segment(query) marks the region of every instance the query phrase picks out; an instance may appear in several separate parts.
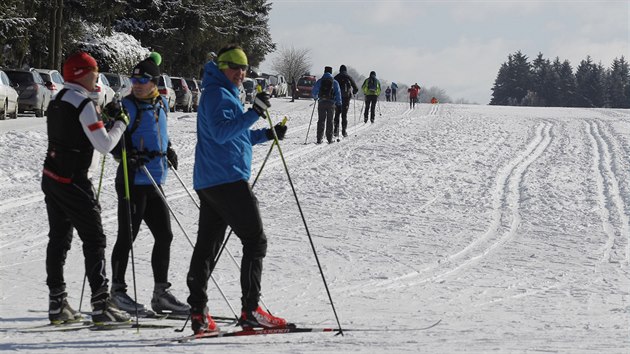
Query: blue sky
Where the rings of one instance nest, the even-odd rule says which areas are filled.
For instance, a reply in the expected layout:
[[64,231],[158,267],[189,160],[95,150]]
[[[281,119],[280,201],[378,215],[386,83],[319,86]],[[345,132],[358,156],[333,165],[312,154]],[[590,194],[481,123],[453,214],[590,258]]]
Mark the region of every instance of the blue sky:
[[[381,79],[410,84],[417,82],[422,86],[436,86],[442,88],[454,100],[461,98],[486,105],[491,99],[491,89],[500,65],[507,60],[508,55],[520,50],[532,60],[541,52],[548,59],[569,59],[574,69],[589,55],[607,68],[615,57],[630,57],[630,1],[545,1],[539,0],[507,1],[454,1],[390,0],[373,1],[339,0],[335,1],[319,0],[273,0],[269,24],[272,38],[279,47],[309,48],[313,66],[312,72],[319,76],[327,64],[337,69],[342,64],[353,67],[366,76],[373,69]],[[269,72],[275,54],[270,54],[260,68]]]

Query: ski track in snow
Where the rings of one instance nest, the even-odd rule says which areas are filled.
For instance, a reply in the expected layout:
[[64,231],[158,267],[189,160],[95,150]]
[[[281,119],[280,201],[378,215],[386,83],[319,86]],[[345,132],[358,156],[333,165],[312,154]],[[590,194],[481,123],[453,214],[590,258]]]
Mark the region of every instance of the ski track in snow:
[[[412,110],[407,103],[378,102],[375,123],[363,123],[360,101],[351,102],[347,138],[332,144],[315,144],[317,117],[310,100],[273,99],[270,113],[275,122],[287,116],[289,130],[279,149],[268,143],[254,148],[252,182],[271,148],[271,153],[254,188],[260,204],[269,245],[263,281],[263,300],[273,311],[299,323],[337,326],[284,168],[286,163],[338,313],[344,327],[374,327],[375,319],[386,328],[415,328],[442,317],[442,324],[430,330],[413,334],[348,332],[343,338],[309,334],[218,340],[153,348],[156,352],[185,353],[218,349],[233,352],[291,353],[298,352],[519,352],[624,353],[630,345],[628,317],[630,312],[630,113],[626,110],[506,107],[419,104]],[[0,121],[0,145],[7,148],[0,149],[0,215],[0,301],[0,348],[29,352],[62,353],[76,351],[107,353],[136,353],[154,339],[173,337],[171,330],[53,333],[34,336],[13,332],[11,328],[46,322],[42,313],[27,313],[26,308],[45,310],[47,302],[44,261],[48,230],[44,203],[39,185],[46,134],[42,119],[20,117],[20,125],[8,130]],[[194,113],[174,113],[168,127],[179,158],[179,173],[187,187],[192,189],[196,120]],[[163,189],[187,236],[195,243],[198,212],[187,191],[172,173]],[[227,253],[219,263],[213,277],[238,311],[240,243],[232,234]],[[181,300],[187,297],[185,277],[192,248],[174,219],[170,279],[175,293]],[[100,197],[103,223],[108,238],[107,261],[116,238],[116,194],[113,187],[116,163],[107,158]],[[150,232],[143,226],[134,247],[139,301],[148,304],[152,290]],[[70,302],[77,308],[83,276],[81,245],[76,234],[65,267]],[[210,282],[210,312],[220,315],[232,315],[229,308]],[[269,126],[261,119],[254,128]]]

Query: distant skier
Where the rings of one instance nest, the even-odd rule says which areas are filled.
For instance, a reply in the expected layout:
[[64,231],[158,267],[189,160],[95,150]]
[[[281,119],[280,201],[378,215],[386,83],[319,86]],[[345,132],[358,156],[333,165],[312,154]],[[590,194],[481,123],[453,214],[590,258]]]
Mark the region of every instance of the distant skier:
[[390,102],[391,93],[392,91],[390,87],[388,86],[385,91],[386,99],[387,102]]
[[98,66],[96,60],[84,51],[69,56],[63,65],[64,87],[48,107],[47,131],[48,135],[48,147],[44,165],[41,187],[44,193],[49,225],[48,242],[46,257],[47,284],[49,288],[49,318],[52,324],[76,321],[82,316],[68,304],[63,270],[67,254],[71,246],[74,227],[80,237],[85,261],[85,271],[91,290],[92,321],[96,323],[103,322],[127,322],[131,317],[117,308],[110,298],[105,268],[105,257],[106,237],[103,231],[100,206],[88,173],[92,160],[94,149],[105,155],[114,148],[124,132],[130,118],[121,110],[111,119],[115,121],[108,133],[105,128],[99,110],[89,97],[89,93],[95,89],[98,76]]
[[391,85],[392,101],[396,102],[397,100],[397,93],[398,85],[394,82],[392,82]]
[[420,89],[419,84],[415,83],[408,89],[410,104],[410,109],[414,109],[415,107],[416,102],[417,102]]
[[326,66],[322,77],[313,85],[312,94],[313,98],[317,101],[318,109],[317,136],[317,144],[321,144],[324,133],[324,128],[328,143],[333,143],[333,119],[335,112],[335,106],[342,106],[341,90],[338,82],[332,77],[332,67]]
[[347,116],[352,96],[357,94],[358,88],[353,78],[347,73],[347,69],[345,65],[341,65],[339,72],[334,78],[339,84],[341,92],[342,105],[336,107],[334,121],[334,136],[339,137],[339,119],[341,115],[342,136],[347,138]]
[[434,104],[435,104],[439,103],[438,99],[436,97],[432,97],[431,99],[431,103]]
[[375,71],[371,71],[369,77],[363,82],[362,87],[363,92],[365,96],[365,102],[364,123],[367,123],[369,115],[372,124],[374,123],[375,115],[375,110],[378,98],[381,92],[380,81],[376,77]]

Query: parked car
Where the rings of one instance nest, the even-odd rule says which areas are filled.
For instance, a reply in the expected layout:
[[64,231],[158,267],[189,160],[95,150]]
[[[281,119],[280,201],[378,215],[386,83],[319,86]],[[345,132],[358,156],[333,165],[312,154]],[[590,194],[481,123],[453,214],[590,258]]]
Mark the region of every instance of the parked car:
[[108,80],[104,73],[99,73],[97,80],[96,87],[94,91],[90,92],[90,98],[102,109],[105,105],[113,100],[115,96],[115,91],[111,88]]
[[37,71],[31,70],[8,69],[4,71],[13,84],[19,95],[18,100],[18,112],[33,111],[37,117],[43,117],[46,111],[51,98],[51,93],[49,89],[47,89],[43,80]]
[[158,90],[161,95],[167,99],[170,112],[174,112],[175,110],[176,102],[177,98],[170,76],[166,74],[161,74],[159,79],[158,86]]
[[110,73],[104,72],[103,75],[107,78],[109,85],[117,96],[121,99],[131,94],[132,88],[131,82],[129,78],[125,75],[114,73]]
[[51,100],[55,99],[58,92],[63,89],[65,81],[59,71],[52,69],[33,69],[38,72],[42,79],[46,83],[46,87],[51,91]]
[[246,103],[252,103],[256,92],[255,91],[256,81],[253,79],[249,78],[245,78],[243,82],[243,85],[246,95],[245,99]]
[[180,77],[171,77],[172,84],[176,94],[176,109],[181,108],[185,112],[192,112],[192,93],[189,88],[185,79]]
[[8,118],[17,118],[18,106],[18,94],[16,90],[12,87],[12,84],[9,78],[4,71],[0,70],[0,108],[3,111],[0,111],[0,120],[4,120]]
[[288,93],[288,85],[286,80],[284,76],[280,74],[276,74],[278,75],[273,75],[269,76],[269,80],[273,88],[272,94],[271,95],[275,97],[286,97]]
[[316,77],[314,76],[303,76],[298,80],[297,84],[298,94],[297,96],[303,98],[312,98],[312,89],[314,85],[316,82]]
[[200,83],[195,79],[186,79],[186,82],[192,94],[192,107],[195,112],[198,110],[200,95],[201,97],[201,92]]

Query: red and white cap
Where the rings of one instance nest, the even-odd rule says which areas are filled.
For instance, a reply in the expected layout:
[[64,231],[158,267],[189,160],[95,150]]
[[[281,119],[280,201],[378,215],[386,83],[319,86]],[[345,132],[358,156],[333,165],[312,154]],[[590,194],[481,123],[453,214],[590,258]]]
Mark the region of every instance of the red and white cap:
[[91,71],[98,71],[98,65],[95,59],[86,52],[78,52],[68,57],[64,64],[63,69],[63,74],[64,80],[69,81],[73,81],[77,79],[82,77]]

